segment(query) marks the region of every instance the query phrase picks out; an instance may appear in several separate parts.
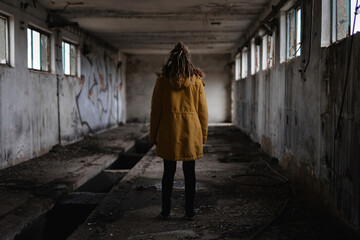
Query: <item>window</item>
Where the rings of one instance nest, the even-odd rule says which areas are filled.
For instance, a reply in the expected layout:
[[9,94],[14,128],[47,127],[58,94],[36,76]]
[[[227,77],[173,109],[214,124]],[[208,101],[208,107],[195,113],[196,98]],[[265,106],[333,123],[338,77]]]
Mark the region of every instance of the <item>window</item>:
[[71,43],[64,41],[62,41],[62,59],[63,71],[65,75],[77,76],[77,46]]
[[248,59],[247,48],[244,48],[241,55],[242,57],[241,64],[242,62],[241,69],[241,78],[245,78],[247,77],[248,67]]
[[267,68],[267,59],[268,55],[267,50],[267,36],[264,36],[262,39],[262,70],[266,70]]
[[8,18],[4,16],[0,15],[0,64],[5,64],[9,63],[9,31]]
[[261,53],[260,48],[260,44],[256,45],[255,46],[255,71],[258,72],[260,71],[260,58],[261,60],[260,53]]
[[256,52],[255,39],[252,39],[251,42],[251,46],[250,50],[251,58],[250,57],[251,62],[250,67],[251,71],[251,75],[255,74],[256,70]]
[[28,68],[31,69],[39,70],[44,71],[49,71],[50,69],[50,39],[49,34],[36,30],[32,28],[28,28],[27,31],[28,53]]
[[[335,5],[334,3],[333,8],[333,12],[335,16],[336,22],[334,31],[336,32],[336,40],[334,38],[333,41],[334,41],[343,39],[351,34],[352,34],[353,28],[354,27],[355,11],[358,15],[360,13],[359,8],[356,4],[357,0],[337,0]],[[360,31],[360,16],[358,16],[357,15],[355,24],[354,33],[356,33]]]
[[[354,34],[358,32],[360,32],[360,1],[358,1],[358,6],[356,6],[357,0],[351,0],[350,6],[351,12],[350,10],[351,16],[351,23],[350,21],[351,27],[351,35],[353,30],[354,30]],[[355,27],[354,26],[354,18],[355,20]],[[355,19],[355,14],[357,15]]]
[[335,9],[333,9],[336,19],[336,24],[335,28],[336,34],[336,40],[334,41],[339,40],[345,38],[345,37],[350,35],[350,12],[351,12],[349,4],[349,0],[337,0],[336,2]]
[[263,37],[262,42],[262,69],[265,70],[274,66],[275,52],[275,31],[273,31],[271,35],[267,35]]
[[286,31],[287,41],[287,57],[288,59],[292,58],[296,56],[300,56],[301,52],[301,9],[302,8],[298,7],[296,8],[292,8],[286,12],[286,25],[287,33]]
[[240,53],[236,55],[235,64],[235,80],[240,80],[241,78],[241,64]]
[[275,32],[274,30],[271,36],[269,34],[267,37],[267,67],[270,68],[274,66],[275,60]]

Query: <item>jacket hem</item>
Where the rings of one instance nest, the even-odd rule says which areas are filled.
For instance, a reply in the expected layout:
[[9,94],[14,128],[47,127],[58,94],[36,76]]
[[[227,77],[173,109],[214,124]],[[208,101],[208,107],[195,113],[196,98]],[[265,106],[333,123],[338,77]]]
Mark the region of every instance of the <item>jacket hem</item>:
[[175,157],[170,158],[165,156],[166,155],[158,154],[157,152],[157,156],[161,157],[162,158],[167,160],[178,161],[186,161],[195,160],[199,159],[203,157],[203,154],[198,155],[189,157],[177,157],[173,158]]

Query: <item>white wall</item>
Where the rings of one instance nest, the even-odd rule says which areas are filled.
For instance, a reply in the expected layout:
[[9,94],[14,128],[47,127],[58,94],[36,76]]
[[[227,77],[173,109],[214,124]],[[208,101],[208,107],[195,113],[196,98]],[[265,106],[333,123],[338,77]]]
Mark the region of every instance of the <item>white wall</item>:
[[[13,60],[10,65],[0,65],[0,169],[17,164],[48,152],[53,146],[59,143],[65,144],[82,139],[86,134],[94,133],[117,126],[118,123],[125,121],[125,107],[124,86],[121,90],[122,75],[124,76],[124,66],[119,64],[122,54],[98,40],[87,36],[81,31],[75,31],[70,28],[49,29],[46,24],[47,12],[38,5],[29,4],[27,9],[20,11],[20,0],[0,2],[0,11],[4,14],[8,14],[13,21],[10,31],[15,32],[12,40],[10,49]],[[52,42],[51,49],[52,55],[51,72],[43,72],[27,69],[27,29],[28,23],[50,33]],[[81,71],[78,77],[65,76],[62,69],[61,42],[63,38],[70,40],[77,44],[79,48],[79,60]],[[83,52],[85,44],[91,50],[86,53]]]
[[43,73],[27,69],[27,32],[26,30],[28,22],[42,27],[46,27],[45,22],[46,14],[38,9],[30,9],[25,13],[4,3],[0,3],[0,9],[7,14],[11,14],[14,20],[14,38],[12,44],[15,50],[14,55],[14,61],[11,66],[5,65],[0,65],[0,169],[11,166],[42,154],[46,152],[54,145],[58,142],[58,115],[56,91],[57,91],[57,83],[55,74],[49,73]]
[[[127,86],[126,90],[127,100],[127,121],[131,121],[148,122],[150,114],[150,106],[153,89],[156,79],[156,72],[159,72],[166,59],[167,55],[127,55],[127,68],[126,72]],[[209,117],[209,122],[222,122],[231,121],[231,70],[227,67],[231,58],[230,54],[194,54],[190,56],[194,65],[201,68],[206,74],[204,81],[206,85],[205,90],[208,105]]]

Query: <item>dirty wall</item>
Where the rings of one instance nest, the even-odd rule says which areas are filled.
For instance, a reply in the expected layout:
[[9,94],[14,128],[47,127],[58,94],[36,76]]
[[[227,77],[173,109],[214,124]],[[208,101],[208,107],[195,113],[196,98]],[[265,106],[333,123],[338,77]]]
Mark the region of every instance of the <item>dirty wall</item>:
[[[241,80],[233,82],[234,99],[233,112],[233,118],[234,124],[250,134],[252,138],[261,143],[262,147],[265,151],[279,159],[283,166],[290,169],[296,179],[318,191],[331,206],[336,208],[345,221],[356,229],[360,230],[360,125],[360,98],[358,93],[360,89],[360,33],[355,36],[350,65],[349,79],[345,93],[344,109],[340,119],[337,139],[335,136],[344,90],[350,43],[350,38],[345,39],[327,48],[320,48],[321,26],[320,14],[314,15],[311,50],[309,53],[310,25],[310,1],[305,1],[302,6],[304,19],[302,31],[304,32],[301,56],[280,64],[279,59],[280,42],[278,36],[276,44],[275,66],[269,70],[265,70]],[[314,12],[321,12],[321,2],[315,1]],[[302,73],[305,65],[309,60],[308,69]],[[280,33],[280,29],[278,25],[276,32],[277,37]]]
[[19,10],[4,3],[0,3],[0,9],[14,16],[14,32],[15,36],[14,40],[15,50],[14,61],[11,66],[7,65],[0,65],[0,169],[11,166],[37,156],[46,152],[54,145],[58,142],[58,116],[56,95],[57,87],[57,83],[55,74],[48,73],[29,70],[27,67],[27,38],[26,25],[21,22],[30,21],[44,27],[42,20],[45,20],[46,14],[37,11],[33,11],[38,17],[28,16]]
[[60,129],[61,142],[64,144],[76,141],[80,139],[87,134],[92,134],[102,130],[117,126],[119,122],[123,121],[122,116],[124,102],[123,95],[121,77],[122,71],[121,64],[118,60],[117,50],[109,50],[105,47],[93,41],[83,41],[81,38],[79,43],[80,53],[81,75],[76,77],[64,75],[60,63],[57,70],[60,73],[57,75],[59,83]]
[[[104,130],[117,125],[117,123],[125,121],[124,117],[125,101],[121,75],[124,76],[124,66],[119,63],[124,57],[115,50],[90,37],[84,32],[61,28],[48,28],[46,24],[47,12],[38,5],[31,4],[25,9],[19,9],[20,1],[5,1],[0,3],[0,10],[9,15],[14,31],[14,37],[11,44],[14,48],[14,61],[9,64],[0,64],[0,169],[14,165],[41,155],[49,151],[52,147],[60,142],[64,144],[81,139],[84,135]],[[27,69],[27,28],[30,24],[49,33],[52,41],[50,48],[51,53],[51,72],[45,72]],[[79,76],[72,77],[63,75],[62,67],[61,42],[64,36],[68,40],[73,40],[79,47],[81,70]],[[88,46],[84,52],[84,45]]]
[[[159,72],[166,59],[167,55],[152,55],[127,55],[127,64],[126,73],[127,85],[126,90],[127,100],[127,121],[149,122],[150,110],[151,98],[156,79],[156,72]],[[201,68],[206,74],[204,81],[206,85],[205,90],[208,105],[209,117],[209,122],[226,122],[231,121],[231,78],[229,64],[231,58],[231,54],[194,54],[190,56],[194,65]]]

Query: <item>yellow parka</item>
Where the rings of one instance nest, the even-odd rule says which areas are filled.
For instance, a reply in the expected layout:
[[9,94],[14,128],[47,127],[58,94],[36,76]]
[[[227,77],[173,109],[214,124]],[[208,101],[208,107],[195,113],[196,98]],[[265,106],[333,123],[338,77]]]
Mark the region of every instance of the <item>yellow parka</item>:
[[151,105],[150,132],[150,142],[157,142],[156,151],[158,156],[168,160],[178,160],[182,161],[189,160],[194,160],[203,157],[203,144],[207,142],[208,116],[207,106],[204,89],[204,84],[201,78],[195,74],[190,82],[190,78],[168,79],[161,74],[156,81],[153,93]]

